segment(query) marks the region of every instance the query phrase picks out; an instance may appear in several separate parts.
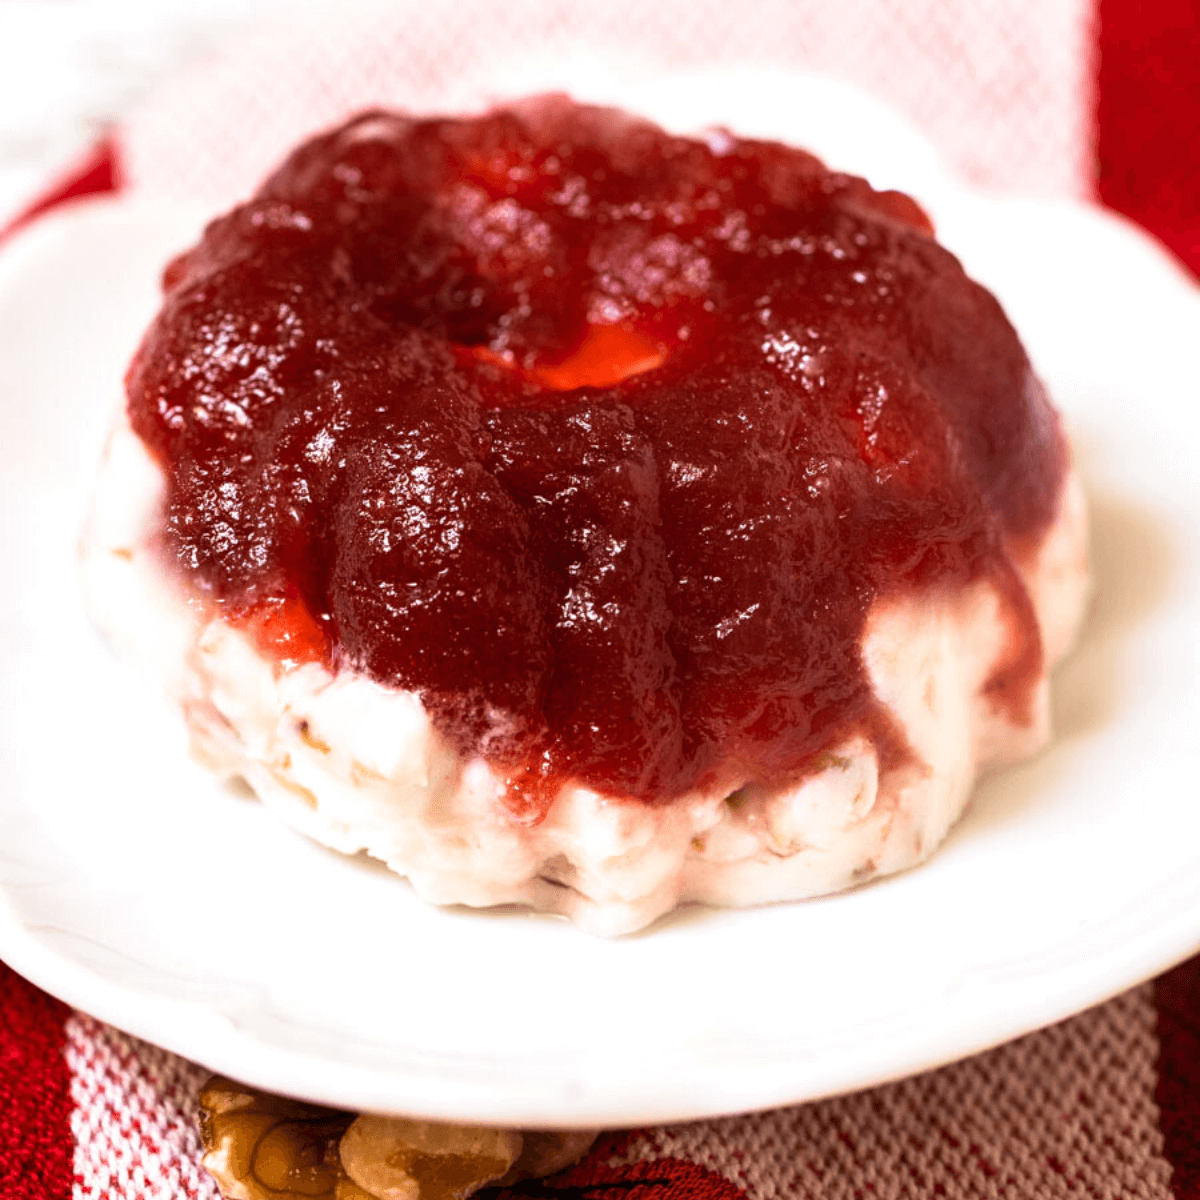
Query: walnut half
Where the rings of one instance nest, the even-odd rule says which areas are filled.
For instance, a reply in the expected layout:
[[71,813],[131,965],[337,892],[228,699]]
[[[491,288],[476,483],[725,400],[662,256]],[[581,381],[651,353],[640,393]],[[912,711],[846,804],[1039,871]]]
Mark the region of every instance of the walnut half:
[[200,1129],[205,1152],[203,1162],[228,1200],[464,1200],[484,1186],[506,1184],[556,1173],[584,1157],[595,1138],[595,1131],[519,1131],[344,1112],[289,1100],[251,1089],[220,1077],[212,1077],[200,1092]]
[[337,1149],[344,1133],[354,1119],[354,1114],[291,1101],[246,1088],[222,1077],[212,1077],[200,1092],[200,1130],[205,1152],[202,1163],[213,1176],[227,1200],[341,1200],[336,1188],[343,1175]]

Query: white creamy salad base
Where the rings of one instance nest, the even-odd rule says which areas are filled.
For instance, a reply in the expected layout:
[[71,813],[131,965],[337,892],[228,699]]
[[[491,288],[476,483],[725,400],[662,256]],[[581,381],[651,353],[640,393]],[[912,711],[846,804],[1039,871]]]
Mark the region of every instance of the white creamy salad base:
[[[580,784],[565,786],[540,824],[517,823],[499,801],[504,781],[480,758],[464,759],[434,728],[418,696],[312,663],[288,671],[258,652],[249,637],[191,603],[150,545],[165,489],[161,472],[123,416],[109,438],[82,551],[85,585],[93,617],[122,653],[134,658],[182,710],[196,754],[220,775],[244,778],[267,806],[299,831],[344,854],[366,852],[409,880],[421,898],[432,903],[486,906],[514,903],[565,915],[592,932],[611,936],[637,930],[681,904],[747,905],[821,895],[914,865],[932,853],[964,808],[981,768],[1029,755],[1049,738],[1048,682],[1041,679],[1030,725],[1014,725],[983,692],[1008,646],[1011,628],[996,589],[984,580],[961,591],[888,596],[876,603],[866,622],[861,651],[872,685],[908,740],[916,761],[880,774],[875,748],[857,733],[826,756],[827,765],[793,788],[774,791],[729,780],[656,807],[608,797]],[[1066,478],[1058,516],[1024,570],[1050,666],[1066,651],[1079,621],[1088,587],[1083,493],[1074,471]]]

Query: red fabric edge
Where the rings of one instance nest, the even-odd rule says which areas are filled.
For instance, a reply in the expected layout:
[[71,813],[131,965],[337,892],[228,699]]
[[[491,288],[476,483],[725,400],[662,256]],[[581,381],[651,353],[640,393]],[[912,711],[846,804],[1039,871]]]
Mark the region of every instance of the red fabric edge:
[[[73,1106],[70,1094],[70,1073],[65,1057],[65,1024],[71,1009],[38,989],[0,962],[0,1196],[7,1200],[70,1200],[73,1193],[74,1141],[70,1123]],[[0,231],[0,242],[41,214],[71,199],[116,191],[121,183],[116,146],[111,138],[99,142]]]
[[65,1022],[70,1011],[67,1006],[38,990],[0,961],[0,1012],[3,1018],[3,1034],[0,1038],[0,1195],[6,1200],[69,1200],[72,1193],[74,1144],[70,1126],[72,1107],[69,1070],[65,1058]]
[[1177,1200],[1200,1200],[1200,957],[1196,957],[1158,978],[1154,984],[1159,1048],[1155,1099],[1160,1111],[1159,1124],[1164,1140],[1164,1152],[1173,1169],[1172,1186]]
[[85,196],[118,191],[123,183],[115,138],[109,137],[94,144],[83,157],[39,195],[6,225],[0,227],[0,241],[45,212],[67,201]]
[[1194,272],[1200,274],[1200,2],[1196,0],[1157,0],[1152,4],[1130,0],[1098,0],[1097,187],[1101,201],[1146,227],[1179,256]]
[[[1105,204],[1138,222],[1165,243],[1194,272],[1200,275],[1200,4],[1195,0],[1157,0],[1153,5],[1131,0],[1098,0],[1098,51],[1096,137],[1098,196]],[[1158,1042],[1156,1094],[1164,1153],[1172,1168],[1172,1191],[1178,1200],[1200,1200],[1200,957],[1196,957],[1154,981]]]

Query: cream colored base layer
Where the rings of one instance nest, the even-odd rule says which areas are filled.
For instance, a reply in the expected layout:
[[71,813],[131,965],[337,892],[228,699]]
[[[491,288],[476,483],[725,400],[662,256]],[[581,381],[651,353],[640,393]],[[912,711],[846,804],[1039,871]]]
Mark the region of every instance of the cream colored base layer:
[[[789,791],[772,791],[736,778],[656,808],[612,799],[580,785],[564,787],[544,820],[533,827],[512,821],[498,800],[502,784],[483,760],[462,758],[435,732],[416,694],[393,691],[352,673],[333,675],[316,664],[282,672],[234,628],[202,615],[164,574],[146,544],[163,487],[161,474],[124,423],[110,437],[83,554],[86,586],[95,619],[122,651],[138,659],[180,707],[198,755],[221,775],[242,777],[280,818],[322,843],[350,855],[364,850],[410,880],[420,897],[432,903],[482,906],[515,903],[567,916],[592,932],[609,935],[635,931],[682,903],[740,906],[826,894],[916,864],[932,852],[961,813],[981,768],[1034,752],[1049,736],[1046,680],[1039,686],[1032,723],[1015,726],[982,692],[1011,634],[999,597],[990,585],[888,598],[871,611],[861,648],[872,684],[905,733],[918,761],[880,774],[874,746],[857,735],[833,750],[826,767]],[[1058,517],[1024,571],[1051,664],[1065,651],[1079,621],[1087,586],[1084,504],[1074,474],[1066,482]]]

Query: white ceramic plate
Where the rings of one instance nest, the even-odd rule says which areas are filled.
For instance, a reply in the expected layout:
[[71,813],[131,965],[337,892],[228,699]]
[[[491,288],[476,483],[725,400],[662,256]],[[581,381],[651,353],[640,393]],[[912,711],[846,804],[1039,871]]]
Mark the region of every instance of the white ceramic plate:
[[948,843],[922,869],[834,898],[744,912],[690,911],[633,938],[603,943],[551,918],[427,909],[385,871],[320,850],[276,823],[253,801],[216,786],[186,759],[182,732],[98,642],[79,606],[73,546],[102,435],[130,352],[155,305],[158,267],[197,233],[196,217],[110,201],[82,206],[39,223],[0,254],[0,737],[0,954],[23,974],[74,1005],[191,1058],[257,1085],[349,1107],[538,1125],[627,1125],[770,1106],[864,1086],[954,1059],[1068,1015],[1142,980],[1200,948],[1200,498],[1194,454],[1200,442],[1200,297],[1155,244],[1116,220],[1085,208],[973,199],[926,174],[922,195],[971,270],[999,292],[1072,426],[1092,500],[1097,598],[1081,647],[1056,679],[1057,743],[1038,760],[988,781]]

